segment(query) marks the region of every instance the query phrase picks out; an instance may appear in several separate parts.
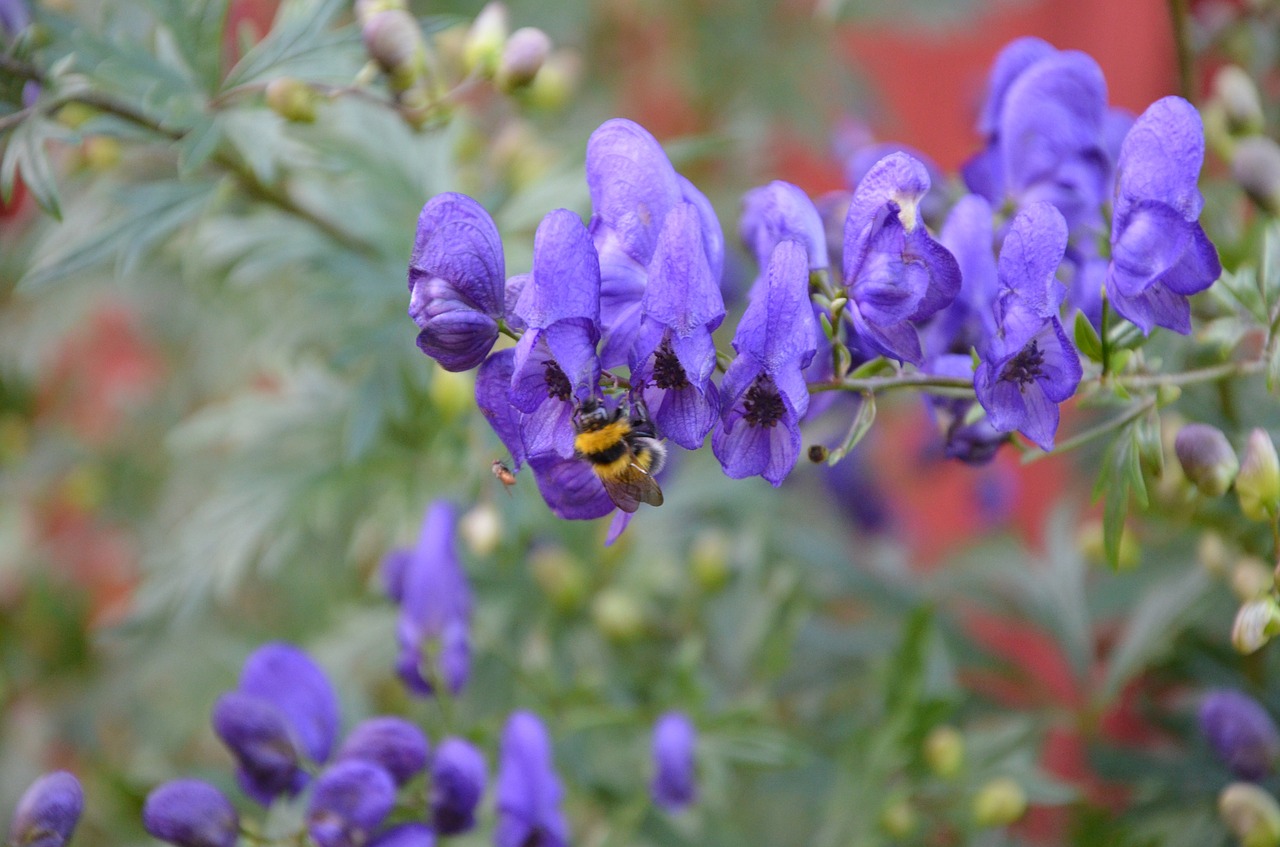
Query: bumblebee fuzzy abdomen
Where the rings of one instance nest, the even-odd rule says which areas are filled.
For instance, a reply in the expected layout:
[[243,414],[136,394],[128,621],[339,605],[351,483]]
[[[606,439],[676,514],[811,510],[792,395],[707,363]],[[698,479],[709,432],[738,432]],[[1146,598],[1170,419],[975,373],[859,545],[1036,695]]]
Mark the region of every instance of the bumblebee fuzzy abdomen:
[[613,421],[597,429],[580,431],[575,435],[574,448],[581,456],[594,464],[610,464],[629,452],[625,439],[631,431],[630,425],[625,421]]

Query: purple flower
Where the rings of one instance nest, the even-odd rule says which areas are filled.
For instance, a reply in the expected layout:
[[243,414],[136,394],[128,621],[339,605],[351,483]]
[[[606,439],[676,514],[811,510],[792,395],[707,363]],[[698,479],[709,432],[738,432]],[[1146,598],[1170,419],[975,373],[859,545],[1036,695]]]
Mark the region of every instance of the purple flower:
[[495,835],[496,847],[524,847],[531,844],[540,847],[566,847],[568,840],[567,826],[560,809],[563,790],[553,768],[551,742],[541,721],[532,713],[519,711],[510,715],[502,735],[499,771],[496,790],[498,820]]
[[[992,211],[985,199],[978,195],[966,195],[954,205],[939,234],[939,241],[955,258],[961,274],[961,284],[955,300],[935,316],[925,333],[926,355],[955,354],[968,355],[971,349],[981,349],[996,332],[995,317],[991,307],[998,294],[998,274],[993,246],[995,237]],[[928,367],[929,372],[938,373],[934,367]]]
[[529,463],[540,492],[551,510],[557,517],[569,520],[587,520],[602,517],[614,510],[615,506],[589,463],[577,458],[565,458],[552,453],[532,458]]
[[496,341],[504,311],[504,260],[499,232],[487,211],[472,198],[458,193],[443,193],[429,200],[420,214],[408,275],[411,298],[409,313],[421,330],[416,341],[420,349],[450,371],[465,371],[480,365]]
[[694,766],[695,762],[696,731],[688,716],[673,710],[662,715],[655,724],[652,736],[652,754],[654,765],[654,773],[650,788],[651,796],[657,805],[670,812],[678,811],[695,801],[696,793]]
[[853,151],[845,160],[844,171],[846,184],[854,190],[878,162],[895,153],[902,153],[919,162],[924,166],[929,176],[931,186],[919,200],[920,217],[931,226],[940,220],[946,208],[946,198],[936,186],[945,185],[946,178],[944,173],[931,158],[912,146],[896,142],[871,142]]
[[952,302],[960,286],[960,272],[953,255],[930,237],[918,215],[918,204],[931,185],[926,169],[920,162],[900,152],[880,160],[859,184],[851,202],[845,224],[843,256],[844,283],[850,292],[849,312],[859,339],[865,346],[891,358],[919,365],[924,361],[914,322],[925,320]]
[[332,765],[318,776],[310,798],[307,814],[307,831],[318,847],[364,847],[395,805],[396,789],[391,776],[378,765],[363,760],[349,760]]
[[822,270],[830,267],[825,226],[815,205],[799,187],[783,181],[774,181],[765,186],[752,189],[743,196],[740,234],[742,241],[752,252],[761,268],[766,267],[775,247],[783,240],[797,241],[805,247],[811,271]]
[[996,432],[1020,431],[1046,451],[1051,449],[1059,420],[1058,404],[1073,395],[1082,375],[1079,359],[1064,331],[1057,314],[1066,290],[1055,277],[1066,247],[1067,229],[1063,216],[1047,202],[1029,206],[1015,218],[1003,244],[998,264],[1001,292],[995,306],[998,331],[984,350],[973,380],[977,397]]
[[633,390],[639,389],[660,434],[688,450],[700,447],[719,413],[719,395],[710,377],[716,366],[716,352],[712,334],[724,318],[725,308],[719,285],[706,260],[697,210],[691,203],[680,203],[668,213],[650,263],[649,279],[641,299],[641,325],[632,349],[631,378]]
[[37,778],[26,790],[16,806],[9,830],[8,844],[12,847],[61,847],[71,838],[83,809],[83,792],[77,777],[65,771],[56,771]]
[[1203,734],[1219,759],[1239,778],[1252,781],[1259,781],[1272,772],[1275,762],[1280,756],[1280,734],[1271,716],[1261,704],[1242,692],[1233,690],[1217,690],[1206,695],[1199,710],[1199,724]]
[[264,645],[248,657],[243,667],[238,688],[221,696],[215,704],[212,717],[215,731],[237,758],[237,780],[247,795],[263,805],[269,805],[279,794],[296,794],[308,781],[302,766],[303,755],[317,763],[327,760],[338,728],[338,706],[336,696],[324,672],[301,650],[284,642]]
[[419,728],[402,718],[391,716],[380,716],[363,721],[352,730],[343,743],[337,755],[337,761],[361,759],[381,766],[393,779],[398,787],[403,785],[426,768],[429,752],[428,740]]
[[712,447],[726,474],[734,479],[760,474],[777,487],[793,467],[799,456],[801,441],[799,422],[807,410],[809,397],[802,370],[811,363],[816,350],[818,330],[808,295],[808,259],[803,245],[786,239],[775,248],[767,268],[767,288],[751,300],[737,328],[732,345],[738,354],[724,376],[721,421],[713,433]]
[[215,786],[197,779],[180,779],[164,783],[152,791],[145,800],[142,814],[144,829],[155,838],[183,847],[234,847],[239,835],[239,819],[236,810],[228,798]]
[[[969,399],[933,396],[926,397],[927,406],[943,436],[943,448],[945,456],[972,465],[986,465],[994,458],[999,448],[1009,440],[1008,432],[996,430],[987,415],[971,421],[970,412],[975,402]],[[930,372],[934,375],[970,379],[975,375],[970,355],[948,354],[939,357],[932,362]]]
[[597,393],[601,367],[595,348],[599,337],[600,299],[600,270],[597,255],[585,227],[574,213],[562,209],[548,213],[536,231],[531,277],[520,294],[515,311],[528,327],[514,350],[510,403],[525,414],[521,424],[525,455],[531,457],[554,452],[565,458],[572,457],[574,433],[572,414],[577,403]]
[[0,30],[7,34],[14,35],[23,31],[30,22],[30,14],[25,0],[0,0]]
[[511,454],[513,471],[518,471],[525,461],[524,443],[521,431],[522,413],[511,404],[510,397],[512,377],[514,373],[514,350],[508,349],[491,354],[480,367],[476,375],[475,396],[477,406],[497,436]]
[[611,119],[600,126],[587,142],[586,175],[594,213],[589,227],[599,255],[601,273],[600,316],[604,334],[599,356],[605,368],[628,364],[641,323],[641,301],[651,270],[650,265],[668,214],[682,201],[691,203],[697,212],[700,235],[712,281],[718,288],[723,270],[723,232],[708,200],[687,180],[676,173],[656,139],[642,127],[626,119]]
[[411,822],[397,825],[382,831],[369,843],[369,847],[435,847],[435,834],[431,828],[422,823]]
[[432,824],[441,835],[459,834],[475,827],[475,811],[483,796],[487,780],[487,768],[483,754],[473,745],[459,738],[446,738],[437,749],[432,765],[432,785],[430,803]]
[[[457,552],[456,537],[456,510],[445,501],[435,501],[427,509],[416,546],[410,551],[401,551],[388,557],[384,576],[389,593],[401,606],[397,635],[400,650],[396,670],[411,693],[427,697],[434,692],[435,685],[442,681],[456,696],[466,683],[470,667],[469,628],[471,609],[470,590]],[[424,663],[431,667],[428,676],[423,675]]]
[[1110,259],[1106,280],[1107,297],[1119,313],[1149,334],[1156,324],[1185,334],[1190,332],[1190,309],[1187,297],[1208,287],[1222,272],[1216,251],[1197,221],[1204,202],[1196,186],[1204,154],[1204,138],[1200,117],[1192,104],[1173,95],[1153,103],[1133,125],[1121,147],[1116,183]]

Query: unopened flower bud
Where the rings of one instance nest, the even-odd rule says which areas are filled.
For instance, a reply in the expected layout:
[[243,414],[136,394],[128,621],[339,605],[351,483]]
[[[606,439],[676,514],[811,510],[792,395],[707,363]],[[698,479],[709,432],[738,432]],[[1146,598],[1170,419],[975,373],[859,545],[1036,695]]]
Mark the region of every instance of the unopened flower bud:
[[1229,489],[1240,467],[1236,455],[1222,431],[1210,425],[1193,423],[1185,426],[1180,430],[1175,441],[1175,451],[1184,472],[1202,493],[1211,497],[1220,496]]
[[1027,806],[1027,799],[1024,789],[1013,779],[1006,777],[999,777],[988,782],[980,789],[973,802],[973,818],[978,827],[1001,827],[1017,821],[1025,813]]
[[90,171],[101,172],[109,171],[118,165],[122,157],[122,149],[119,140],[113,137],[104,135],[93,135],[84,139],[81,148],[81,154],[85,165]]
[[547,58],[533,80],[525,90],[525,101],[534,108],[546,111],[557,111],[565,106],[576,87],[581,71],[581,61],[575,53],[565,50],[558,50]]
[[515,31],[507,41],[503,49],[496,76],[498,86],[504,91],[509,92],[530,84],[536,77],[552,50],[552,42],[545,32],[535,27],[524,27]]
[[694,539],[689,555],[692,576],[697,585],[703,590],[709,593],[718,591],[725,586],[731,575],[729,560],[731,553],[731,540],[727,534],[719,530],[707,530],[702,532]]
[[501,539],[502,533],[501,517],[492,504],[484,503],[469,510],[460,520],[459,530],[470,551],[477,556],[486,556],[492,553]]
[[398,94],[409,90],[423,73],[425,57],[425,42],[416,20],[406,11],[399,9],[387,9],[369,17],[362,30],[363,43],[370,58],[387,74],[390,87]]
[[1242,604],[1233,623],[1231,638],[1234,648],[1242,654],[1251,654],[1266,644],[1280,629],[1280,607],[1272,597],[1267,596]]
[[473,407],[474,399],[474,376],[470,372],[460,371],[452,371],[441,369],[432,373],[428,393],[437,410],[448,418],[454,418]]
[[1235,65],[1226,65],[1219,70],[1213,79],[1213,97],[1222,106],[1229,130],[1234,135],[1252,135],[1262,131],[1265,119],[1257,88],[1255,84],[1246,71]]
[[885,833],[895,839],[904,839],[909,837],[916,831],[919,821],[918,816],[910,802],[907,798],[899,796],[889,801],[882,810],[880,817],[880,824]]
[[1237,145],[1231,163],[1232,176],[1250,198],[1262,209],[1273,215],[1280,214],[1280,146],[1269,137],[1258,135],[1241,139]]
[[79,820],[83,807],[83,793],[79,782],[75,776],[65,771],[57,771],[40,777],[30,785],[17,804],[9,828],[9,847],[61,847],[68,842]]
[[1227,828],[1240,840],[1243,847],[1277,847],[1280,843],[1280,806],[1268,792],[1253,784],[1242,782],[1229,785],[1220,794],[1218,804],[1219,813]]
[[641,635],[644,627],[644,618],[641,606],[628,594],[618,589],[608,589],[598,595],[592,607],[592,615],[597,627],[608,639],[619,642],[633,641]]
[[1232,592],[1243,602],[1253,600],[1268,593],[1273,586],[1273,575],[1271,570],[1262,560],[1252,556],[1241,556],[1232,567],[1230,578]]
[[354,10],[356,19],[363,27],[369,19],[379,12],[395,9],[400,10],[408,10],[407,0],[356,0]]
[[1211,575],[1220,577],[1226,575],[1231,562],[1230,553],[1225,542],[1217,532],[1207,531],[1201,535],[1197,547],[1197,558],[1202,567]]
[[1198,715],[1201,732],[1219,759],[1240,779],[1257,781],[1269,774],[1280,755],[1280,732],[1270,715],[1261,704],[1243,692],[1232,690],[1217,690],[1207,694],[1202,702]]
[[1262,428],[1255,428],[1251,432],[1246,443],[1236,481],[1236,490],[1242,510],[1249,519],[1259,521],[1275,521],[1280,505],[1280,459],[1270,435]]
[[578,607],[585,598],[587,590],[586,578],[581,568],[571,554],[559,547],[544,547],[535,551],[530,560],[530,568],[535,581],[546,594],[556,608],[562,611],[570,611]]
[[498,0],[492,0],[480,11],[469,30],[463,51],[464,66],[467,70],[485,77],[492,77],[496,72],[507,40],[509,29],[507,6]]
[[268,107],[286,120],[298,123],[311,123],[315,121],[317,95],[314,89],[302,81],[291,77],[281,77],[270,81],[265,90],[265,99]]
[[151,792],[144,803],[142,815],[144,827],[153,837],[181,847],[234,847],[238,837],[239,821],[238,814],[228,798],[213,785],[196,779],[179,779],[162,784]]
[[945,725],[936,727],[926,736],[923,750],[926,763],[937,776],[948,779],[957,775],[963,765],[964,753],[964,740],[962,734],[954,727]]

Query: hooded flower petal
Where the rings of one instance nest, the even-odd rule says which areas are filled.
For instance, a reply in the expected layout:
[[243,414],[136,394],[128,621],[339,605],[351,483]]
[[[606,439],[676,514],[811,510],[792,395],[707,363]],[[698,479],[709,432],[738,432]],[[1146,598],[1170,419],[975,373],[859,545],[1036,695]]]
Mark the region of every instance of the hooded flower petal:
[[380,716],[363,721],[354,728],[344,741],[337,755],[338,760],[360,759],[380,766],[391,776],[398,787],[403,785],[426,768],[429,751],[428,740],[417,726],[402,718],[391,716]]
[[40,777],[29,786],[18,802],[10,825],[8,844],[12,847],[63,847],[71,838],[83,809],[83,792],[77,777],[65,771],[56,771]]
[[532,457],[529,462],[540,492],[553,513],[562,519],[579,520],[599,518],[613,510],[614,506],[598,477],[587,462],[574,458],[564,458],[553,453]]
[[1000,52],[994,62],[988,80],[985,99],[977,123],[978,132],[989,139],[999,135],[1000,121],[1006,95],[1011,85],[1029,68],[1040,60],[1056,54],[1057,50],[1047,42],[1035,37],[1022,37],[1010,42]]
[[682,198],[682,186],[662,147],[648,131],[634,122],[624,119],[612,119],[601,125],[588,140],[586,159],[586,178],[596,219],[592,228],[608,227],[616,236],[623,252],[644,266],[651,258],[659,231],[668,212]]
[[323,771],[317,779],[308,805],[307,828],[309,834],[319,847],[363,847],[393,808],[396,794],[394,781],[381,767],[366,761],[356,759],[341,762]]
[[467,831],[475,827],[475,812],[483,796],[487,780],[487,768],[483,754],[470,743],[458,738],[446,738],[438,748],[432,764],[431,819],[436,831],[443,835],[452,835]]
[[300,763],[300,754],[288,721],[277,708],[265,700],[238,692],[227,692],[216,701],[212,716],[214,730],[237,758],[237,781],[246,794],[265,807],[281,794],[295,795],[307,783],[307,776]]
[[1198,189],[1198,181],[1204,157],[1205,142],[1202,123],[1198,111],[1187,101],[1177,96],[1168,96],[1153,103],[1131,127],[1122,142],[1117,173],[1116,207],[1118,215],[1127,204],[1143,200],[1157,200],[1168,205],[1185,220],[1192,221],[1198,218],[1204,201]]
[[142,817],[145,830],[155,838],[183,847],[235,847],[239,834],[239,819],[235,808],[221,791],[209,783],[194,779],[181,779],[163,783],[149,794],[143,806]]
[[[522,414],[513,404],[511,398],[511,388],[514,369],[514,350],[507,349],[494,353],[486,359],[477,372],[475,386],[475,397],[477,406],[511,456],[514,470],[518,471],[526,459],[520,427]],[[394,601],[400,599],[393,595]]]
[[697,211],[701,225],[701,232],[704,250],[713,279],[718,287],[723,280],[724,260],[724,233],[713,207],[710,202],[701,191],[682,175],[676,175],[681,188],[681,196],[684,201],[693,205]]
[[535,235],[533,265],[529,280],[522,289],[515,308],[516,313],[532,329],[545,329],[560,321],[572,319],[585,319],[594,326],[599,319],[600,282],[599,261],[588,232],[577,215],[565,208],[549,212],[540,224]]
[[322,669],[303,651],[292,645],[278,642],[264,645],[247,658],[240,677],[239,690],[242,694],[258,698],[274,706],[283,715],[305,754],[317,763],[327,760],[338,730],[338,701],[331,684]]
[[766,267],[776,245],[783,239],[798,241],[806,248],[810,270],[826,269],[829,265],[824,224],[813,203],[805,193],[795,185],[782,181],[774,181],[767,185],[750,190],[743,196],[740,235],[743,242],[752,252],[761,267]]
[[682,713],[673,711],[663,714],[655,724],[652,739],[652,753],[654,765],[654,775],[650,787],[651,795],[657,805],[669,811],[677,811],[692,803],[696,795],[694,764],[696,741],[696,731],[691,721]]
[[563,791],[553,768],[550,740],[540,720],[530,712],[515,712],[508,720],[502,737],[500,766],[497,785],[497,807],[498,819],[495,840],[498,847],[521,847],[535,843],[541,847],[566,847],[568,840],[567,826],[560,810]]
[[1005,237],[999,256],[998,271],[1001,286],[1016,292],[1022,308],[1038,319],[1055,316],[1065,295],[1065,286],[1055,278],[1063,258],[1068,236],[1065,219],[1053,205],[1041,202],[1028,205],[1017,215]]

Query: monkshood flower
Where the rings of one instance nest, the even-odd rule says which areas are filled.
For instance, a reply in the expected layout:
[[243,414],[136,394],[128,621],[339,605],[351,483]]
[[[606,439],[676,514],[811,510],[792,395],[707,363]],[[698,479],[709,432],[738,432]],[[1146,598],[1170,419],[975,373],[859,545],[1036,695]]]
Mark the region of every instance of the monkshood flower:
[[215,786],[197,779],[180,779],[164,783],[153,790],[146,799],[142,813],[144,829],[155,838],[183,847],[234,847],[239,835],[239,819],[236,810],[229,799]]
[[716,363],[716,352],[712,334],[726,315],[719,284],[706,261],[697,210],[691,203],[680,203],[668,213],[650,263],[649,279],[641,298],[641,324],[632,348],[631,389],[641,394],[659,431],[666,438],[688,450],[699,448],[719,415],[719,395],[711,379]]
[[1204,202],[1196,185],[1204,155],[1204,137],[1200,116],[1191,103],[1171,95],[1152,104],[1133,125],[1121,148],[1115,192],[1111,238],[1111,260],[1106,279],[1107,296],[1118,312],[1148,334],[1157,324],[1187,335],[1191,330],[1188,296],[1208,288],[1222,272],[1217,253],[1197,220]]
[[775,486],[780,485],[799,457],[801,442],[799,422],[808,409],[809,397],[803,373],[815,355],[818,330],[808,293],[808,260],[804,246],[788,239],[775,248],[766,270],[767,288],[751,300],[739,324],[732,343],[737,355],[723,378],[721,421],[712,434],[713,451],[728,476],[738,479],[760,474]]
[[322,670],[302,650],[285,643],[270,643],[259,648],[245,660],[237,690],[222,695],[214,705],[212,718],[215,731],[237,758],[237,780],[244,793],[256,801],[267,806],[280,794],[294,795],[308,782],[302,757],[317,763],[327,761],[338,727],[338,702],[332,686]]
[[655,804],[670,812],[679,811],[694,802],[696,795],[695,772],[696,730],[687,716],[673,710],[662,715],[656,722],[653,730],[651,748],[654,766],[654,772],[650,787],[650,792]]
[[[397,673],[411,693],[430,697],[438,683],[444,683],[455,696],[465,685],[470,669],[469,629],[471,610],[470,590],[457,552],[455,508],[447,502],[435,501],[427,509],[416,546],[410,550],[394,551],[384,563],[384,580],[389,596],[401,606],[397,632],[399,651]],[[424,676],[424,665],[431,670]]]
[[494,345],[505,310],[504,283],[504,258],[499,233],[490,215],[478,202],[463,194],[445,192],[428,201],[420,215],[408,272],[408,283],[411,296],[409,314],[421,330],[416,341],[420,349],[448,371],[466,371],[479,365]]
[[496,800],[498,819],[495,835],[496,847],[524,847],[531,844],[540,847],[566,847],[568,840],[567,825],[560,809],[563,790],[553,767],[551,742],[541,721],[531,713],[518,710],[509,717],[502,735]]
[[1049,203],[1038,203],[1028,207],[1015,218],[1001,248],[998,265],[1001,292],[995,306],[997,332],[981,355],[982,359],[974,375],[975,392],[994,429],[999,432],[1020,431],[1043,449],[1051,451],[1059,420],[1058,404],[1073,395],[1083,374],[1077,353],[1069,342],[1057,314],[1066,291],[1055,275],[1064,255],[1068,230],[1063,216]]
[[357,759],[371,762],[380,766],[391,776],[397,786],[402,786],[426,768],[429,754],[429,746],[426,737],[418,727],[403,718],[391,716],[381,716],[368,719],[357,725],[348,735],[341,746],[336,757],[338,761]]
[[739,231],[742,242],[752,252],[761,268],[766,268],[777,244],[784,240],[798,241],[805,248],[810,271],[826,270],[830,265],[825,226],[818,210],[805,192],[793,184],[782,181],[774,181],[766,185],[752,189],[743,196]]
[[712,279],[718,287],[723,271],[723,232],[710,204],[697,188],[674,170],[660,144],[642,127],[626,119],[611,119],[600,126],[589,139],[586,154],[586,176],[593,209],[590,229],[599,257],[601,275],[600,316],[604,334],[599,356],[605,369],[629,363],[641,320],[641,302],[650,272],[649,267],[668,214],[682,201],[691,203],[698,212],[700,235]]
[[24,30],[30,22],[30,16],[26,0],[0,0],[0,28],[5,34],[14,35]]
[[929,318],[952,302],[960,287],[960,272],[954,257],[929,235],[918,215],[918,203],[931,186],[927,172],[920,162],[900,152],[882,159],[868,172],[854,193],[845,223],[843,260],[844,282],[850,293],[849,311],[857,334],[864,347],[900,361],[921,365],[923,358],[915,323]]
[[487,780],[487,768],[483,754],[473,745],[459,738],[446,738],[438,747],[431,766],[432,780],[430,803],[432,825],[440,835],[451,835],[467,831],[475,827],[475,812],[483,796]]
[[421,823],[411,822],[397,825],[382,831],[369,843],[369,847],[434,847],[436,842],[435,833],[431,828]]
[[307,813],[307,830],[312,840],[320,847],[363,847],[395,806],[396,786],[390,775],[382,768],[370,762],[354,759],[335,764],[319,775],[312,790]]
[[77,778],[68,772],[56,771],[37,778],[26,790],[16,805],[9,829],[8,846],[13,847],[63,847],[72,836],[83,809],[83,791]]
[[[961,273],[961,285],[953,302],[938,313],[924,332],[925,355],[931,358],[939,355],[960,354],[967,356],[972,349],[982,349],[990,338],[996,334],[995,316],[991,307],[998,295],[998,274],[993,246],[995,237],[992,209],[987,201],[979,195],[970,194],[960,199],[952,208],[939,234],[939,241],[953,256]],[[931,365],[928,372],[939,373]]]
[[[943,437],[943,450],[946,457],[977,466],[989,464],[1001,446],[1009,441],[1009,432],[996,429],[987,415],[971,421],[970,412],[974,403],[972,399],[931,396],[926,396],[926,404]],[[970,354],[945,354],[931,361],[929,373],[939,376],[969,379],[975,375]]]
[[896,142],[873,142],[858,149],[845,159],[844,172],[846,183],[851,189],[855,189],[878,162],[891,154],[902,153],[921,163],[929,175],[931,186],[919,200],[920,217],[929,225],[935,225],[940,222],[945,211],[947,201],[943,191],[936,186],[946,186],[946,175],[930,157],[912,146]]
[[1233,690],[1217,690],[1206,695],[1199,710],[1199,722],[1202,733],[1220,760],[1239,778],[1254,781],[1260,780],[1270,773],[1280,755],[1280,733],[1269,713],[1255,700],[1242,692]]
[[573,456],[573,411],[579,402],[597,393],[601,367],[595,348],[599,339],[600,299],[600,269],[596,252],[585,227],[575,213],[562,209],[548,213],[536,231],[531,275],[520,294],[515,310],[527,327],[514,351],[510,404],[526,414],[521,423],[525,455],[529,457],[554,452],[565,458]]

